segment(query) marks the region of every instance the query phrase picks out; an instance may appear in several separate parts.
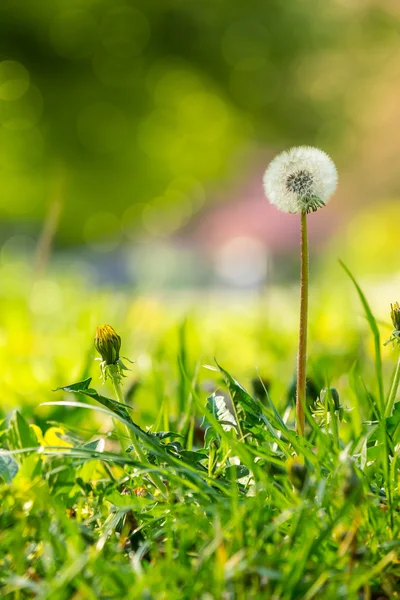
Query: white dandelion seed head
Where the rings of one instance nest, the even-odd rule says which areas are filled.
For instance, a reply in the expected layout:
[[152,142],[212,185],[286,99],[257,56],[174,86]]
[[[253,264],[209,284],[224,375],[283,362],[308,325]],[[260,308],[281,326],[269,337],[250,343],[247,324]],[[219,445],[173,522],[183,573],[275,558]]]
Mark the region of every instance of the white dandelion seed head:
[[268,201],[282,211],[288,213],[309,212],[314,211],[326,204],[336,189],[338,176],[334,162],[325,152],[317,148],[306,146],[300,146],[281,153],[274,158],[268,167],[264,175],[263,181],[265,193]]

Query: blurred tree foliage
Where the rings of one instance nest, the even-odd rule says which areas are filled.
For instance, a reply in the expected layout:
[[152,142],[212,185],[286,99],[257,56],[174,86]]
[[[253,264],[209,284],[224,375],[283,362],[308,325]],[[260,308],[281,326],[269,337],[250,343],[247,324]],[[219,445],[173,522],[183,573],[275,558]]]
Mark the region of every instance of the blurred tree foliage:
[[[242,169],[256,146],[279,147],[287,143],[319,143],[331,149],[349,125],[349,94],[355,89],[354,68],[358,78],[369,72],[367,63],[359,58],[370,44],[387,44],[394,25],[387,12],[371,4],[355,17],[344,5],[331,1],[233,0],[34,0],[2,0],[0,7],[0,165],[1,171],[0,206],[3,237],[16,219],[40,222],[58,192],[65,202],[59,237],[65,243],[94,241],[110,232],[134,238],[143,227],[150,234],[172,233],[191,219],[206,201],[206,190],[214,183]],[[355,67],[349,60],[349,48],[359,57]]]

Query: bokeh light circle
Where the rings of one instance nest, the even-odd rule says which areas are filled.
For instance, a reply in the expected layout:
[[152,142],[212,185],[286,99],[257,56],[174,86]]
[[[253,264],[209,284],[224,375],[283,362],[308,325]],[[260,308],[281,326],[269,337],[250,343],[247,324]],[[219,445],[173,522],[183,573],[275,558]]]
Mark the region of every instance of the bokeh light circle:
[[30,307],[33,312],[38,315],[50,315],[58,313],[63,308],[63,296],[59,285],[56,281],[44,279],[35,282],[32,289],[30,301]]
[[105,16],[101,28],[101,42],[110,54],[123,58],[139,56],[147,45],[150,38],[150,25],[145,15],[136,9],[126,6],[122,6],[110,10]]
[[16,61],[10,60],[0,61],[0,100],[7,101],[15,101],[22,97],[28,90],[30,83],[30,77],[28,72],[24,66]]
[[120,243],[121,237],[121,224],[119,219],[114,214],[106,212],[98,212],[89,217],[85,223],[83,231],[83,234],[86,244],[93,250],[100,253],[107,253],[117,248]]
[[267,256],[264,243],[255,238],[243,236],[239,236],[227,240],[225,244],[221,246],[216,255],[216,272],[224,281],[239,287],[249,287],[260,284],[265,278],[267,274]]
[[5,128],[14,131],[22,131],[35,126],[40,120],[43,110],[43,101],[42,94],[36,86],[30,85],[28,90],[24,95],[12,102],[8,101],[0,100],[0,124]]
[[116,88],[134,88],[140,86],[140,82],[143,77],[144,68],[143,61],[140,57],[120,57],[111,54],[102,47],[100,47],[93,56],[93,72],[100,82],[108,86]]
[[84,108],[78,116],[77,125],[77,131],[78,137],[83,146],[95,153],[102,154],[111,153],[117,151],[127,134],[127,120],[123,111],[110,103],[103,102],[99,102]]
[[98,40],[99,30],[98,24],[91,14],[87,11],[76,9],[69,9],[58,14],[50,26],[50,39],[54,48],[59,55],[64,58],[79,60],[91,56]]
[[6,213],[13,215],[25,215],[33,213],[44,197],[44,191],[43,174],[32,168],[3,168],[0,172],[1,179],[0,206]]
[[265,62],[267,53],[268,31],[262,24],[252,20],[250,21],[241,21],[230,25],[225,32],[222,38],[221,45],[222,53],[227,63],[237,69],[244,70],[251,70],[261,68]]

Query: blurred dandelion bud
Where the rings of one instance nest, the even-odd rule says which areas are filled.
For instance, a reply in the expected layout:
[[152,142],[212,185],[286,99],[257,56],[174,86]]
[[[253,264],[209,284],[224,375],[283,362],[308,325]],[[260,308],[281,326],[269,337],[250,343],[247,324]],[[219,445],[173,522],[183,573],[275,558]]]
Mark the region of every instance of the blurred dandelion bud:
[[340,402],[339,395],[336,389],[337,388],[325,388],[321,390],[320,395],[320,400],[322,404],[325,404],[328,400],[332,401],[334,406],[334,410],[340,410],[341,408]]
[[[306,403],[309,408],[313,407],[318,399],[320,394],[320,387],[315,379],[308,377],[306,381]],[[293,380],[287,391],[287,405],[291,404],[295,401],[296,397],[296,391],[297,383],[295,376]]]
[[386,345],[391,342],[393,343],[396,341],[400,344],[400,305],[397,301],[393,304],[391,304],[391,318],[394,328],[389,339],[383,344]]
[[300,146],[281,153],[273,159],[265,173],[263,181],[266,196],[270,203],[282,211],[288,213],[305,213],[314,212],[326,204],[336,189],[338,177],[336,167],[329,155],[319,149],[306,146]]
[[[393,409],[397,398],[397,394],[400,383],[400,356],[398,360],[387,402],[385,409],[385,417],[389,417],[392,416]],[[392,342],[393,346],[396,341],[398,343],[400,349],[400,304],[397,302],[391,305],[391,317],[394,329],[391,333],[390,338],[383,344],[386,345]]]
[[267,400],[269,391],[271,384],[270,379],[260,377],[254,377],[251,381],[252,388],[254,397],[262,402],[264,402]]
[[114,365],[119,359],[119,353],[121,346],[121,339],[112,326],[108,325],[102,325],[97,328],[94,343],[96,349],[101,356],[106,365]]
[[103,380],[106,381],[109,376],[116,377],[119,382],[124,375],[123,371],[128,370],[120,358],[121,339],[112,326],[108,325],[102,325],[97,328],[94,343],[96,349],[101,356],[102,361],[100,367]]
[[341,474],[343,478],[342,483],[342,492],[346,498],[352,496],[356,502],[360,501],[363,493],[363,486],[362,481],[360,478],[352,460],[346,452],[342,452],[339,456]]
[[396,304],[391,304],[391,317],[394,328],[396,331],[400,331],[400,306],[398,302],[394,303]]
[[305,484],[307,475],[307,468],[305,464],[297,457],[293,457],[286,460],[286,465],[288,477],[290,481],[295,488],[300,491],[302,490]]
[[346,409],[340,403],[339,395],[336,389],[332,387],[330,388],[323,388],[320,393],[319,399],[316,403],[315,407],[312,411],[314,418],[318,419],[321,427],[326,426],[334,420],[336,415],[339,421],[343,421]]

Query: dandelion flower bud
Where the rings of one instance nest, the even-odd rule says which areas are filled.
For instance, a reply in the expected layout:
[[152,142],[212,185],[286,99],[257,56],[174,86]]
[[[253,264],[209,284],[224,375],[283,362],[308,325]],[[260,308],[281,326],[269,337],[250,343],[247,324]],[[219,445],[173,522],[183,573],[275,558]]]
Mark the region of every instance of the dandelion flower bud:
[[395,331],[400,332],[400,306],[398,302],[391,304],[391,317],[393,325]]
[[336,389],[337,388],[323,388],[320,393],[320,399],[321,403],[325,404],[330,399],[333,403],[335,411],[336,410],[340,410],[341,407],[340,402],[339,395]]
[[394,342],[400,343],[400,305],[397,301],[393,304],[391,304],[391,318],[394,328],[389,339],[383,344],[386,345],[391,342],[394,344]]
[[117,334],[112,326],[108,325],[102,325],[97,328],[94,343],[96,349],[100,354],[105,365],[113,365],[119,362],[119,354],[121,346],[121,338]]
[[265,193],[268,201],[282,211],[288,213],[307,213],[315,211],[326,204],[336,189],[338,176],[334,162],[326,153],[319,149],[306,146],[300,146],[281,153],[273,159],[265,173],[263,180]]
[[301,460],[297,457],[290,457],[286,462],[287,471],[289,479],[295,488],[300,491],[302,490],[306,481],[307,475],[307,468]]

